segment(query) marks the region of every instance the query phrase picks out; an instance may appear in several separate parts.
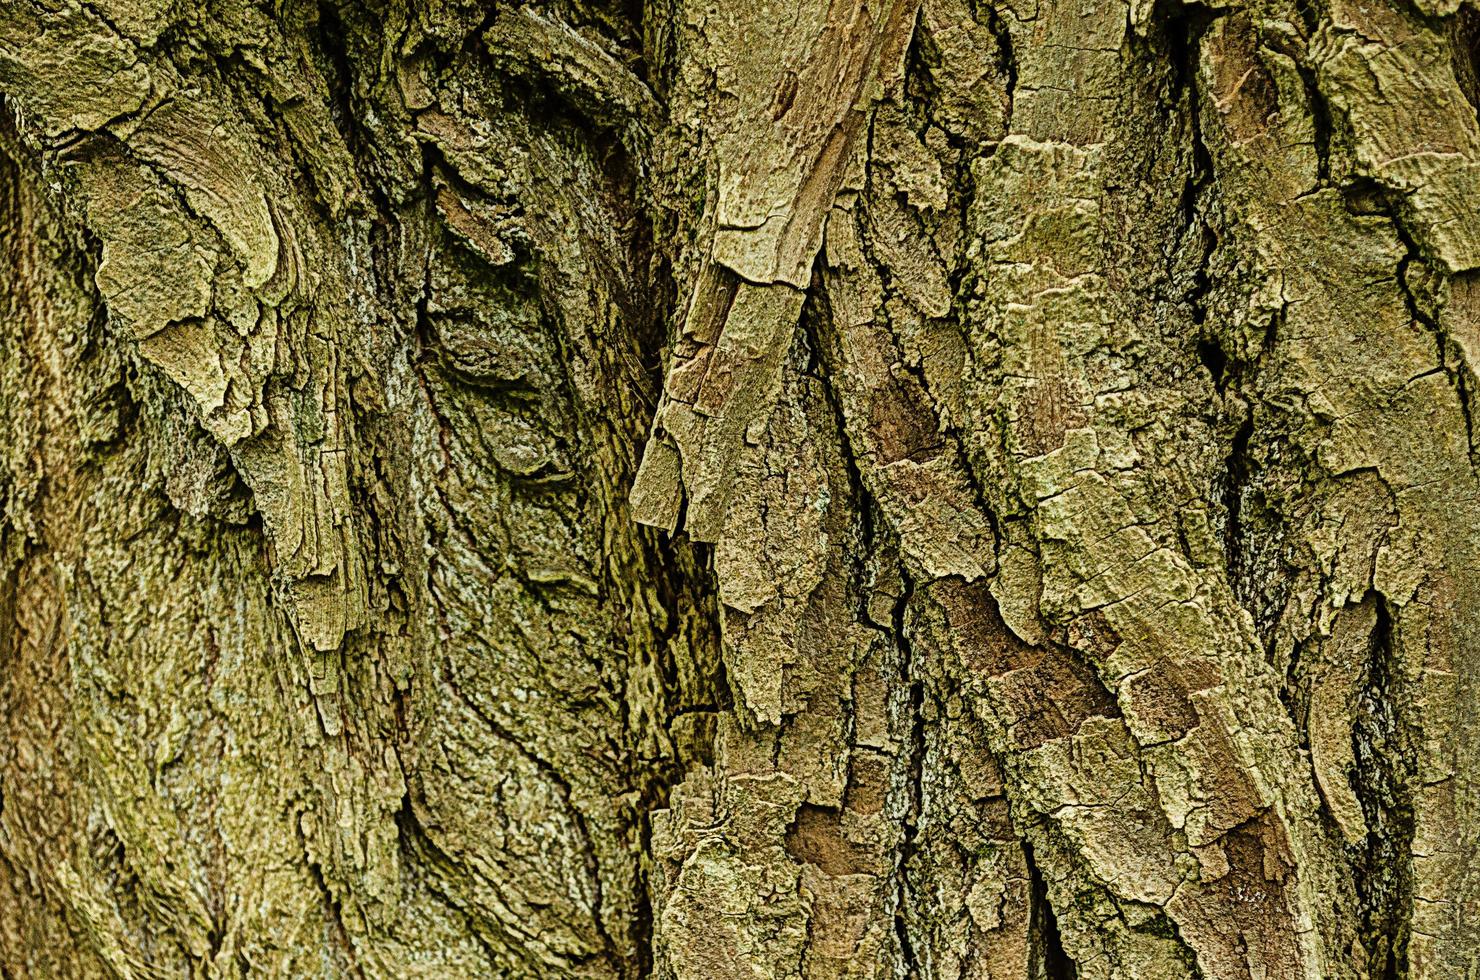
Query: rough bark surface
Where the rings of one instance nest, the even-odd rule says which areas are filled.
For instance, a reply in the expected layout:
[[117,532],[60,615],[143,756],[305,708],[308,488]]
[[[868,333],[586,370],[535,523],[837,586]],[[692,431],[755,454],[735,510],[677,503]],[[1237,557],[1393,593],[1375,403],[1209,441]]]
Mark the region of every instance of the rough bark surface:
[[4,977],[1039,978],[1429,980],[1480,976],[1480,480],[1470,400],[1480,344],[1480,10],[1461,0],[689,0],[475,3],[470,0],[7,0],[0,9],[0,969]]

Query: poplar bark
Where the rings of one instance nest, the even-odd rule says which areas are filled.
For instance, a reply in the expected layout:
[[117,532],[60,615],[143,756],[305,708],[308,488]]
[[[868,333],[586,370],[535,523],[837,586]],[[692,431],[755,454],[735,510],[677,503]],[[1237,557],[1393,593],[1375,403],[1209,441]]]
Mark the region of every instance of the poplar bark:
[[1480,9],[1467,0],[515,0],[5,0],[0,23],[0,977],[406,977],[1440,980],[1480,976],[1480,482],[1471,400],[1480,353]]

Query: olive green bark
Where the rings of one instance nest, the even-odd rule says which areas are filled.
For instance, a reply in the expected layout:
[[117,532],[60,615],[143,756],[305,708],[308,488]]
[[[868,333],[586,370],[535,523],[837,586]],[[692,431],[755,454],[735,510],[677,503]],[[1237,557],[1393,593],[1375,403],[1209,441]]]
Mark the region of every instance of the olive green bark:
[[660,0],[651,4],[11,0],[0,13],[0,977],[65,977],[1106,978],[1455,978],[1480,976],[1480,484],[1470,400],[1480,348],[1480,10],[1458,0],[1297,0],[1221,5],[1143,0]]

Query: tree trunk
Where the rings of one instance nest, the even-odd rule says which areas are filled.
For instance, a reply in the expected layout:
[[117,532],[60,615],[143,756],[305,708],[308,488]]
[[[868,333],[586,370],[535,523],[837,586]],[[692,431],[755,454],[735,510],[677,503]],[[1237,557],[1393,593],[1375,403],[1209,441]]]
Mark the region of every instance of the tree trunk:
[[1480,14],[1462,0],[1287,0],[1213,7],[1174,0],[657,0],[653,3],[9,0],[0,6],[0,501],[0,974],[7,977],[1170,978],[1455,978],[1480,976],[1480,485],[1470,402],[1480,350]]

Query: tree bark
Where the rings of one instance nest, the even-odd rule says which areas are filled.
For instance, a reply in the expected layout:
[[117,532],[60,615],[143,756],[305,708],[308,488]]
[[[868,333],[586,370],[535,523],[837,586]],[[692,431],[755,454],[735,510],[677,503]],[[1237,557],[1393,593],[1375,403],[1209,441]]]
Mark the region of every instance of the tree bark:
[[889,0],[437,2],[10,0],[0,13],[0,701],[0,976],[1174,979],[1480,977],[1480,489],[1470,398],[1480,351],[1480,10],[1460,0],[1274,0],[1252,3]]

